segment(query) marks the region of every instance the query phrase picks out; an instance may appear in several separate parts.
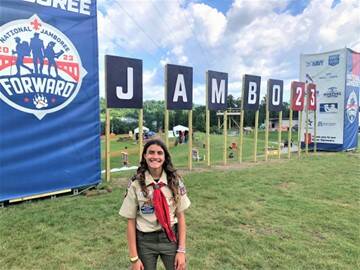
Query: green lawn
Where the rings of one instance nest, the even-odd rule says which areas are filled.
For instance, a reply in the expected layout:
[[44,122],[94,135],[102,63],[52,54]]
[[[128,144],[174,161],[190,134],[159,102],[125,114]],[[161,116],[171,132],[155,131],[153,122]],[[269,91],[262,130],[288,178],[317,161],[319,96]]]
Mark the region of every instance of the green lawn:
[[[188,236],[187,243],[189,270],[275,269],[359,269],[360,245],[360,233],[359,229],[360,153],[327,153],[306,158],[254,163],[245,163],[240,170],[234,164],[230,167],[215,166],[211,169],[199,168],[193,172],[183,174],[192,206],[187,212]],[[117,178],[110,183],[114,188],[112,193],[92,197],[76,196],[18,204],[0,210],[0,269],[127,269],[128,265],[126,240],[125,235],[126,222],[117,213],[123,198],[126,182],[125,178]]]

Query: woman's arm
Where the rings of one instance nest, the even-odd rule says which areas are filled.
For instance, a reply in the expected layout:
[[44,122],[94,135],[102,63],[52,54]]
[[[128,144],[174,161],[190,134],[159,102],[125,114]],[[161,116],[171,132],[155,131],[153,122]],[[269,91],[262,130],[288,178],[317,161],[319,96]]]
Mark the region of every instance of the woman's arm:
[[[137,247],[136,242],[136,220],[134,219],[128,219],[127,230],[127,235],[129,254],[130,258],[133,258],[138,257]],[[140,259],[136,260],[138,261],[132,263],[132,269],[135,270],[142,270],[145,268],[144,267]]]
[[178,221],[178,250],[175,259],[175,269],[178,270],[185,270],[186,262],[185,252],[186,246],[186,227],[185,216],[184,212],[181,212],[176,214]]

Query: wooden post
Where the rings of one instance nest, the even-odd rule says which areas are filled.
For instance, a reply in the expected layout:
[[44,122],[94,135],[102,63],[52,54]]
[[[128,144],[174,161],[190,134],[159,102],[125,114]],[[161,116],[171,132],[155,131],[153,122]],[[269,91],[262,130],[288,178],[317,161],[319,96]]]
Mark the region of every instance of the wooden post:
[[169,124],[169,110],[165,109],[165,119],[164,123],[165,122],[164,124],[165,128],[164,126],[165,132],[164,130],[165,134],[165,144],[167,147],[168,149],[169,147],[169,140],[168,136]]
[[298,133],[298,157],[300,160],[301,154],[301,137],[302,121],[302,111],[298,111],[298,115],[299,115],[298,117],[299,121],[298,128],[299,126]]
[[165,87],[164,91],[165,99],[165,103],[164,120],[165,144],[168,149],[169,149],[169,140],[168,136],[169,124],[169,111],[167,108],[167,65],[165,65],[164,72],[164,87]]
[[139,160],[140,162],[142,157],[143,141],[143,109],[140,109],[139,112],[139,138],[138,136],[139,140]]
[[282,132],[282,111],[280,111],[279,114],[279,124],[278,139],[278,157],[280,160],[281,156],[281,148]]
[[188,114],[188,123],[189,127],[188,140],[188,167],[191,172],[192,169],[192,135],[193,131],[192,124],[192,115],[193,111],[191,109]]
[[306,104],[306,108],[305,121],[305,138],[304,136],[305,144],[305,152],[307,156],[308,154],[308,137],[309,127],[308,122],[309,118],[309,114],[308,107],[307,109],[308,104]]
[[314,112],[314,153],[318,152],[317,151],[317,109],[315,109]]
[[221,127],[221,123],[220,116],[217,116],[218,124],[218,129],[222,128]]
[[258,124],[259,114],[259,110],[257,110],[255,114],[255,124],[254,141],[254,162],[257,162],[257,145],[258,129]]
[[105,177],[106,181],[110,181],[110,158],[110,109],[107,108],[106,111],[106,116],[105,135]]
[[291,106],[290,104],[289,118],[289,122],[288,139],[288,159],[291,159],[291,148],[292,142],[291,144],[292,136],[292,130],[293,114],[293,109],[292,111]]
[[[206,84],[206,93],[205,97],[206,111],[206,136],[205,140],[206,144],[206,152],[207,166],[211,166],[210,151],[210,114],[208,100],[208,72],[206,72],[206,80],[205,78]],[[218,120],[219,122],[219,118],[218,116]]]
[[265,127],[265,161],[268,161],[268,146],[269,130],[269,103],[268,96],[266,96],[266,110]]
[[223,160],[225,166],[227,163],[227,110],[225,110],[224,113],[224,125],[223,129],[224,141],[224,153]]
[[239,155],[238,159],[241,164],[242,162],[243,144],[243,140],[244,132],[243,133],[244,127],[244,99],[244,89],[245,85],[244,80],[245,80],[245,76],[243,76],[242,86],[241,93],[241,104],[240,121],[239,139],[239,151],[238,155]]
[[210,149],[210,112],[207,108],[206,110],[206,146],[207,152],[206,156],[207,160],[207,165],[210,166],[211,166],[211,161],[210,156],[211,158]]

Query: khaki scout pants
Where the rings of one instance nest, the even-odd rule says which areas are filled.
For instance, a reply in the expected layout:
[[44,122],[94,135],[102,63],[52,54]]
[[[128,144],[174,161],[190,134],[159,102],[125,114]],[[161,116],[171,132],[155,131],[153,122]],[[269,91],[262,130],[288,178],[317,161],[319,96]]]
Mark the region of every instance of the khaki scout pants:
[[145,270],[156,270],[157,262],[159,255],[166,269],[167,270],[175,270],[174,266],[175,258],[177,247],[177,243],[169,241],[164,231],[153,232],[149,233],[145,233],[137,231],[136,235],[137,241],[137,248],[139,257],[142,262],[144,266]]

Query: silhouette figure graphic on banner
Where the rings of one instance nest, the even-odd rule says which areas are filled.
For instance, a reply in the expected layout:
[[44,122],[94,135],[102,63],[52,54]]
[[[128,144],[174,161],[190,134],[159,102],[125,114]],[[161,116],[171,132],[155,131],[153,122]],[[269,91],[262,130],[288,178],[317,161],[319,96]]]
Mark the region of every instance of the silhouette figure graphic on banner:
[[56,54],[54,50],[55,42],[51,41],[52,42],[49,42],[44,52],[45,57],[48,59],[48,75],[51,76],[51,67],[53,66],[55,70],[56,76],[57,78],[58,76],[58,72],[57,65],[55,59],[56,58],[60,57],[64,52],[65,51],[61,50],[58,52]]
[[39,37],[39,33],[34,33],[34,37],[32,39],[31,37],[30,46],[32,52],[34,68],[34,72],[37,74],[42,74],[42,72],[44,61],[44,48],[43,39],[42,41]]
[[26,69],[31,73],[32,73],[32,69],[28,67],[24,64],[24,57],[30,55],[30,49],[29,44],[25,41],[21,42],[21,40],[19,37],[15,37],[15,41],[17,45],[15,50],[12,50],[12,53],[17,55],[16,63],[17,71],[16,75],[19,76],[21,75],[21,67],[25,68]]

